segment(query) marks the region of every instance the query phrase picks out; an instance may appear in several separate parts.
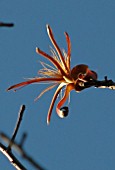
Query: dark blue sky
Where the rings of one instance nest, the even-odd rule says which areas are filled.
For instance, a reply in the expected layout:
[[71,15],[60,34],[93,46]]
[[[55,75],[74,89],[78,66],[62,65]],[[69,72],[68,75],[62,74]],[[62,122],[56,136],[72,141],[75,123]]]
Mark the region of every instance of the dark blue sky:
[[[64,31],[68,32],[70,36],[72,44],[72,56],[71,65],[72,67],[80,63],[88,64],[90,68],[98,73],[99,79],[103,79],[105,75],[115,80],[115,0],[61,0],[56,1],[50,0],[40,0],[26,1],[28,0],[19,1],[13,0],[9,2],[9,0],[0,0],[0,21],[10,22],[14,22],[15,27],[11,28],[0,28],[0,130],[11,136],[16,121],[19,108],[21,104],[25,104],[27,108],[18,134],[16,139],[19,141],[23,132],[28,132],[28,137],[25,144],[25,148],[29,154],[49,170],[115,170],[115,92],[107,89],[97,89],[93,88],[85,90],[78,94],[74,91],[71,92],[70,115],[65,119],[61,119],[57,116],[54,108],[50,126],[47,126],[46,121],[47,112],[55,89],[46,93],[35,103],[34,98],[47,86],[43,85],[32,85],[24,88],[14,93],[5,91],[9,86],[21,82],[24,78],[37,76],[37,72],[41,67],[39,61],[47,61],[35,53],[35,48],[39,47],[48,53],[49,51],[48,47],[51,45],[46,32],[46,24],[49,24],[52,28],[58,43],[60,47],[66,49],[66,44],[64,35]],[[0,152],[0,165],[1,169],[13,170],[14,169]],[[22,160],[22,163],[29,169],[33,170],[28,163]]]

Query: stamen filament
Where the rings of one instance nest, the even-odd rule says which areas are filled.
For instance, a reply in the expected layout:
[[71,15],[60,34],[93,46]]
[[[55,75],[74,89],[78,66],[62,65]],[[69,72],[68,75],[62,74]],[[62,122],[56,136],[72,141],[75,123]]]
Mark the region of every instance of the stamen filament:
[[51,123],[50,122],[51,115],[53,108],[55,102],[59,93],[61,90],[66,84],[67,83],[61,83],[56,90],[51,102],[48,113],[47,118],[47,124]]
[[71,43],[70,38],[67,32],[65,32],[65,34],[67,45],[67,66],[70,71],[70,66],[71,52]]
[[52,30],[49,25],[46,25],[48,34],[51,41],[57,52],[64,67],[67,72],[68,74],[69,72],[69,70],[66,64],[61,51],[56,42],[53,35]]
[[42,51],[38,48],[36,48],[36,52],[41,55],[43,56],[49,60],[50,60],[51,64],[52,62],[54,66],[60,70],[61,74],[66,76],[67,75],[61,66],[55,59],[44,52]]
[[[17,84],[9,87],[7,90],[8,91],[12,89],[16,89],[16,88],[23,87],[30,84],[42,82],[48,82],[52,81],[50,82],[54,81],[54,84],[56,82],[60,82],[64,80],[61,78],[51,78],[53,77],[47,78],[43,77],[41,78],[34,78],[31,80],[30,80],[23,82]],[[15,91],[16,91],[17,90],[15,90]]]

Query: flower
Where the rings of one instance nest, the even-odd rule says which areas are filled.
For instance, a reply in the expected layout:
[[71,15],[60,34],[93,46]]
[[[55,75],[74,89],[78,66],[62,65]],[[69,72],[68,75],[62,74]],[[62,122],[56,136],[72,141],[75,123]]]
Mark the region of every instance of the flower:
[[44,93],[57,86],[58,86],[55,92],[50,105],[47,117],[47,123],[49,124],[50,122],[51,114],[56,100],[58,95],[63,87],[65,87],[63,96],[56,106],[56,111],[59,117],[63,118],[63,117],[67,116],[68,112],[68,106],[62,107],[65,102],[69,96],[70,92],[73,90],[77,91],[75,92],[79,92],[84,89],[85,89],[84,82],[88,82],[90,80],[96,80],[97,78],[97,73],[93,71],[90,70],[87,65],[83,64],[76,65],[76,66],[71,69],[70,65],[71,59],[71,43],[70,38],[67,32],[65,32],[65,34],[67,45],[67,53],[63,50],[64,51],[60,50],[60,49],[54,37],[51,27],[48,25],[46,25],[48,35],[55,49],[51,48],[50,50],[52,54],[52,56],[49,55],[38,48],[36,48],[36,52],[51,62],[53,66],[43,62],[40,64],[44,67],[37,72],[40,76],[33,78],[29,79],[26,81],[9,87],[7,90],[8,91],[12,89],[15,91],[21,87],[23,87],[30,84],[43,82],[46,83],[50,83],[51,85],[41,92],[39,96],[36,99],[36,100],[41,97]]

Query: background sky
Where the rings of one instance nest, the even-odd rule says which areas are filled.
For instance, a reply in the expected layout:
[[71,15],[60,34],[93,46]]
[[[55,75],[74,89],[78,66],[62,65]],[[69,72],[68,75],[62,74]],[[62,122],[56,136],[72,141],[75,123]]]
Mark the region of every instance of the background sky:
[[[26,104],[26,109],[22,123],[16,139],[17,143],[19,141],[23,132],[27,132],[28,136],[24,148],[34,159],[48,170],[115,170],[115,92],[108,89],[99,89],[93,88],[85,90],[78,94],[74,91],[71,92],[70,112],[68,117],[64,119],[61,119],[57,116],[54,108],[51,121],[50,126],[47,126],[46,121],[47,113],[55,88],[45,94],[37,102],[33,102],[37,95],[47,86],[43,85],[31,85],[16,92],[17,93],[4,91],[11,85],[21,82],[24,78],[37,76],[37,72],[41,67],[39,61],[47,61],[35,53],[35,48],[39,47],[46,52],[49,53],[49,45],[51,45],[46,32],[46,24],[49,24],[52,28],[56,39],[60,47],[66,49],[66,43],[64,35],[64,31],[68,32],[70,36],[72,44],[72,54],[71,67],[81,63],[88,64],[91,69],[96,71],[100,80],[102,80],[106,75],[115,81],[115,0],[60,0],[56,1],[52,0],[35,0],[31,1],[25,0],[21,1],[11,0],[0,0],[0,21],[9,22],[13,22],[16,26],[12,28],[0,28],[0,130],[10,136],[11,136],[14,128],[20,106],[22,104]],[[6,170],[13,170],[14,168],[0,152],[0,168]],[[19,157],[22,163],[30,170],[35,169]]]

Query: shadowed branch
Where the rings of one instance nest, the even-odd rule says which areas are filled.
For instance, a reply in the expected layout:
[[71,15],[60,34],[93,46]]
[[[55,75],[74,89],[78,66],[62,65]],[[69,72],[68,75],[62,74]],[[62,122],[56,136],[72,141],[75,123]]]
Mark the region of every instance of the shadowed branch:
[[25,152],[23,148],[23,145],[25,141],[27,135],[24,133],[22,136],[20,143],[16,143],[15,140],[16,136],[20,126],[23,115],[25,109],[25,105],[22,105],[20,108],[17,122],[12,136],[11,139],[5,134],[4,133],[0,133],[0,136],[3,141],[8,144],[8,147],[4,146],[1,142],[0,145],[0,151],[7,157],[10,162],[16,169],[21,170],[27,170],[22,164],[16,157],[12,152],[12,148],[17,152],[32,165],[34,165],[32,166],[38,170],[44,170],[38,163],[34,161],[34,159]]

